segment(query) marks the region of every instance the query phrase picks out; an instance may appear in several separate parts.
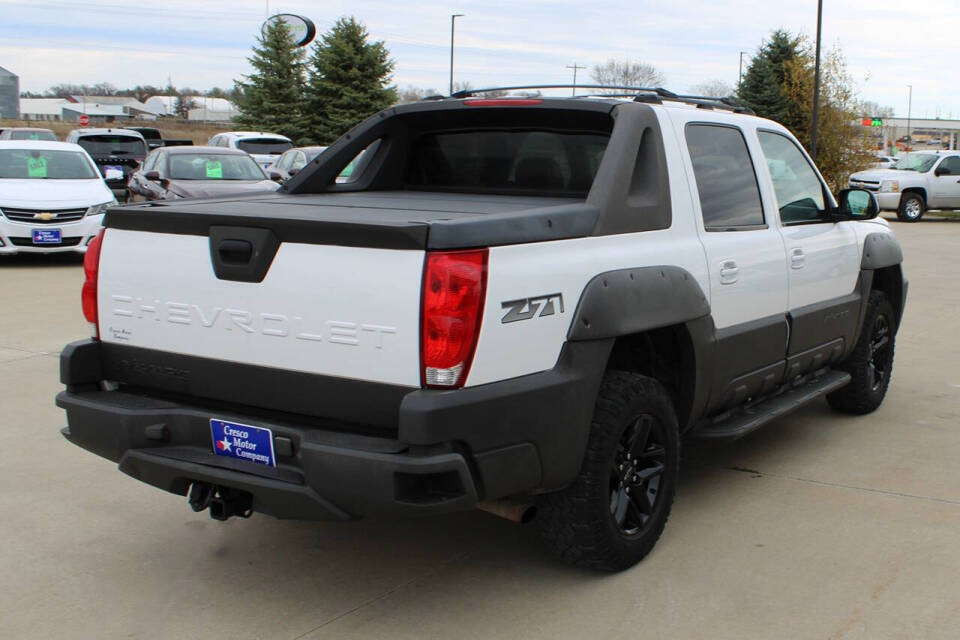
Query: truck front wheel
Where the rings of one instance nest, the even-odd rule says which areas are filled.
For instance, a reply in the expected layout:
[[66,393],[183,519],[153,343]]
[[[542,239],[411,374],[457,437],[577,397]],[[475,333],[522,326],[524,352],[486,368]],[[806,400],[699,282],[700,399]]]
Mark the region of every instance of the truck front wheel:
[[926,205],[923,196],[915,192],[909,192],[902,195],[897,215],[898,219],[905,222],[915,222],[921,219],[925,211]]
[[605,375],[598,397],[586,451],[579,475],[572,485],[559,492],[543,495],[540,500],[537,521],[542,540],[547,548],[562,559],[576,565],[599,570],[619,571],[636,564],[651,550],[664,529],[674,497],[679,465],[678,423],[670,396],[658,381],[632,372],[609,371]]
[[895,324],[893,308],[886,296],[878,291],[872,291],[858,341],[847,360],[837,367],[851,374],[851,383],[827,395],[828,402],[833,409],[841,412],[855,414],[867,414],[878,408],[884,399],[892,372],[895,343]]

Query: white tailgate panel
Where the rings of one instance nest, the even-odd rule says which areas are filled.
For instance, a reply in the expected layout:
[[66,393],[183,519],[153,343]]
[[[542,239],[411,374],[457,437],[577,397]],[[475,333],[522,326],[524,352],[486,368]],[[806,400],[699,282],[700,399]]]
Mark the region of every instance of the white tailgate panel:
[[107,229],[100,262],[98,299],[102,341],[268,367],[402,385],[419,386],[419,318],[423,252],[282,243],[264,280],[260,284],[218,280],[213,272],[208,237]]

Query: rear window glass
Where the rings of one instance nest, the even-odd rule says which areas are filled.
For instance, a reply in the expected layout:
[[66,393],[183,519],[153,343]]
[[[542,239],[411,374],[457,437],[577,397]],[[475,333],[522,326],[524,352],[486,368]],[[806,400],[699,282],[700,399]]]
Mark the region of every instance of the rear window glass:
[[293,148],[292,142],[280,139],[262,138],[244,139],[238,140],[236,146],[240,149],[248,153],[255,154],[280,154],[289,149]]
[[51,141],[57,141],[56,136],[50,131],[23,130],[19,131],[14,130],[10,132],[10,140],[28,140]]
[[170,154],[170,178],[176,180],[262,180],[266,179],[263,172],[252,158],[246,155],[206,154]]
[[119,156],[123,155],[138,156],[145,156],[146,148],[142,139],[129,136],[104,134],[100,135],[83,136],[78,139],[77,143],[95,157],[102,156]]
[[92,179],[100,177],[83,154],[75,151],[0,149],[0,179]]
[[482,130],[466,132],[434,133],[421,136],[415,144],[407,173],[407,185],[413,189],[520,193],[534,195],[559,195],[584,196],[589,190],[608,142],[608,136],[603,134],[530,130]]

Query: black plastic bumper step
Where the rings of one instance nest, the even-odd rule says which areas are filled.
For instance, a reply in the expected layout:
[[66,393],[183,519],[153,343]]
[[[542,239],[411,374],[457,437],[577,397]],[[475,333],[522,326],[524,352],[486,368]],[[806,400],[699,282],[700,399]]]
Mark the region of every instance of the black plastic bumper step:
[[795,410],[819,397],[845,386],[852,378],[847,372],[829,370],[797,386],[788,389],[776,395],[712,421],[707,421],[693,433],[696,437],[708,439],[736,439],[744,436],[772,421]]

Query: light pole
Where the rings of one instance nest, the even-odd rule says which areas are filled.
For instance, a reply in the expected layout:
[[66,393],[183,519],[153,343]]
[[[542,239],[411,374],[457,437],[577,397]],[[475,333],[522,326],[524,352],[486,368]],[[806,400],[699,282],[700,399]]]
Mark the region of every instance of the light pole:
[[911,127],[912,105],[912,85],[907,85],[909,90],[908,95],[908,111],[907,136],[907,150],[910,150],[911,144]]
[[575,96],[576,94],[576,84],[577,70],[587,68],[584,66],[577,66],[576,62],[572,65],[567,65],[565,68],[573,70],[573,88],[572,95]]
[[464,17],[464,14],[451,14],[451,27],[450,50],[450,69],[449,92],[451,96],[454,92],[454,45],[455,23],[455,19],[458,17]]
[[814,90],[813,101],[812,122],[811,143],[810,154],[816,162],[816,153],[818,130],[819,100],[820,74],[821,46],[822,6],[822,0],[818,0],[817,29],[816,43],[815,66]]
[[741,51],[739,53],[739,65],[738,80],[737,89],[739,95],[742,83],[742,74],[743,60],[743,56],[749,52]]

